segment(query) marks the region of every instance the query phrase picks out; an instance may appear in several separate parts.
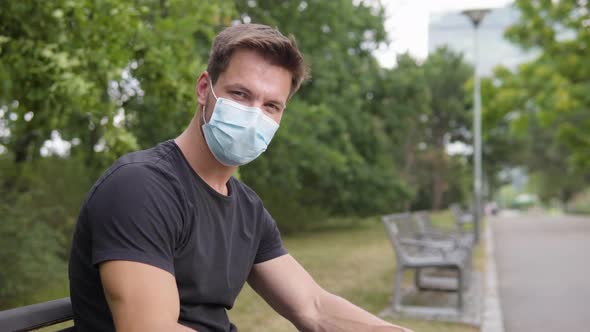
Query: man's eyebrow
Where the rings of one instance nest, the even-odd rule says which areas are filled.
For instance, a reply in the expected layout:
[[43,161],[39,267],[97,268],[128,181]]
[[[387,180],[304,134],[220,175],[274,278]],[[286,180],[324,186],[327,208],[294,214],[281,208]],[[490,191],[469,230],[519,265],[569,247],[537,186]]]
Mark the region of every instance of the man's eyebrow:
[[[237,89],[242,90],[251,96],[255,94],[249,89],[245,86],[239,83],[232,83],[234,84],[229,84],[224,88],[228,90],[235,89]],[[276,104],[280,107],[284,109],[286,107],[286,103],[279,100],[272,99],[268,102]]]
[[243,91],[251,95],[253,94],[251,90],[250,90],[245,86],[239,83],[232,83],[234,84],[229,84],[224,88],[228,90],[232,89],[236,89],[245,90]]

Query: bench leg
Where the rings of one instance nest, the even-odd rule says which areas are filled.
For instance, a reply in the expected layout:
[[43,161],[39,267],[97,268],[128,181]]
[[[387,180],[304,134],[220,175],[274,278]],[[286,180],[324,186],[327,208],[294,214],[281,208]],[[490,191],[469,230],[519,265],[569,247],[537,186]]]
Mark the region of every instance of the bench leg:
[[473,270],[474,272],[473,263],[473,254],[471,251],[469,254],[469,257],[467,258],[468,264],[466,275],[468,276],[466,284],[466,288],[467,288],[472,284],[473,280]]
[[420,290],[424,289],[422,288],[421,279],[421,268],[415,268],[414,278],[414,282],[416,289]]
[[465,270],[461,268],[457,268],[458,276],[458,288],[457,290],[458,302],[457,308],[458,306],[458,311],[461,312],[463,308],[464,297],[465,275]]
[[393,302],[394,308],[397,312],[401,310],[401,287],[403,279],[403,275],[404,269],[399,267],[396,267],[396,271],[394,285],[394,297]]

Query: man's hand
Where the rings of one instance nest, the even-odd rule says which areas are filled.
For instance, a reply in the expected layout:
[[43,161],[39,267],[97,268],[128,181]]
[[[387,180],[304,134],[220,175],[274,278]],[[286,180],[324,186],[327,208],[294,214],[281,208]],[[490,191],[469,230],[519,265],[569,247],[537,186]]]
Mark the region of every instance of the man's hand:
[[168,331],[187,332],[193,330],[178,323],[180,309],[179,296],[174,276],[168,272],[153,266],[137,262],[115,260],[101,263],[99,267],[101,279],[105,294],[117,331],[121,332],[152,332]]
[[329,293],[322,289],[294,258],[289,255],[285,255],[266,262],[261,263],[254,266],[248,280],[253,289],[265,299],[275,310],[293,323],[300,331],[369,332],[411,332],[410,330],[391,324],[354,305],[340,297]]

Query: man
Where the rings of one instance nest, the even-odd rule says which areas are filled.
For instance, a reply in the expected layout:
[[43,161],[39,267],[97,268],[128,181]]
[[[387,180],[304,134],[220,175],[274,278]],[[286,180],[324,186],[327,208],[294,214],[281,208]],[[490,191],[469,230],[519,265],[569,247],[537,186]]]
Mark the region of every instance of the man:
[[246,281],[278,312],[303,331],[403,331],[342,299],[323,290],[283,247],[276,224],[253,191],[231,176],[238,167],[254,159],[264,151],[278,128],[288,100],[296,91],[307,74],[303,58],[294,41],[268,26],[249,24],[230,27],[221,32],[214,41],[207,69],[198,79],[196,89],[198,109],[187,129],[177,138],[148,149],[123,156],[99,179],[90,191],[81,210],[74,236],[69,268],[71,297],[77,329],[81,331],[236,331],[226,314]]

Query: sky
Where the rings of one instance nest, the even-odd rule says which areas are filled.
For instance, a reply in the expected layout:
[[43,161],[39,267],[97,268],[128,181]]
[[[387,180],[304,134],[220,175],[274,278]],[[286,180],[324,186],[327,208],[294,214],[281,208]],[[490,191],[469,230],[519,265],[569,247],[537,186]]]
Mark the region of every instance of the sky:
[[388,33],[390,41],[389,45],[383,45],[374,53],[382,66],[392,68],[395,64],[396,55],[408,51],[412,55],[420,59],[426,58],[428,51],[428,28],[430,16],[439,13],[460,11],[465,9],[494,8],[502,7],[512,2],[512,0],[381,0],[386,9],[386,17],[385,28]]

